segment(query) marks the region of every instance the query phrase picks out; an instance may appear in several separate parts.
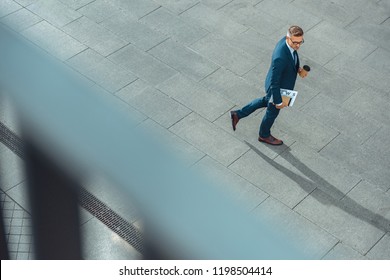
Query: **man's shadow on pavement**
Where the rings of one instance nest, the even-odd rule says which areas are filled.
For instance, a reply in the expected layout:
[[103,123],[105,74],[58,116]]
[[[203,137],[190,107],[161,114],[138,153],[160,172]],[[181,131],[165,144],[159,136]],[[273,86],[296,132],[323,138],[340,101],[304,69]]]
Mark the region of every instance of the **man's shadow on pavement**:
[[[261,152],[254,146],[246,141],[245,142],[251,149],[268,163],[294,181],[306,192],[323,204],[331,204],[352,215],[370,224],[380,230],[386,232],[390,231],[390,221],[381,215],[377,214],[362,206],[339,190],[334,186],[317,174],[306,165],[291,154],[291,149],[288,147],[279,155],[286,160],[306,176],[311,179],[310,180],[300,175],[295,173],[271,159]],[[314,191],[319,189],[319,192]]]

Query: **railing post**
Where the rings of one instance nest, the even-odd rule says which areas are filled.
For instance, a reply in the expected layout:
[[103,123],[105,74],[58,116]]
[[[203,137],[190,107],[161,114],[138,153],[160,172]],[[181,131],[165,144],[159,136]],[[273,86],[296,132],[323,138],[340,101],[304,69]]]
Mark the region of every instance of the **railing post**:
[[33,230],[36,259],[52,260],[74,260],[81,259],[81,246],[78,199],[77,192],[77,183],[73,180],[49,157],[37,148],[29,138],[25,136],[24,148],[27,182],[28,186],[33,222]]

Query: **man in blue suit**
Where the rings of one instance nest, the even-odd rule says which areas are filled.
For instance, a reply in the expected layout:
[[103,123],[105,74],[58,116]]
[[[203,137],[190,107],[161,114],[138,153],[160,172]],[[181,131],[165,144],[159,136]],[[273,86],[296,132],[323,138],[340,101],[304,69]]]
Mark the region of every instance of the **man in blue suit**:
[[[258,141],[272,145],[282,145],[283,141],[278,139],[271,135],[271,128],[281,109],[285,107],[282,102],[282,98],[280,92],[280,88],[293,90],[298,73],[303,79],[307,74],[307,72],[301,70],[299,62],[299,57],[297,51],[304,42],[303,31],[299,26],[291,26],[288,30],[287,36],[282,38],[277,44],[272,55],[272,60],[265,82],[265,86],[266,96],[254,100],[239,110],[230,112],[232,122],[233,130],[236,130],[236,126],[239,120],[249,115],[259,108],[267,107],[266,112],[262,120],[260,127]],[[273,101],[271,103],[270,101],[271,96]]]

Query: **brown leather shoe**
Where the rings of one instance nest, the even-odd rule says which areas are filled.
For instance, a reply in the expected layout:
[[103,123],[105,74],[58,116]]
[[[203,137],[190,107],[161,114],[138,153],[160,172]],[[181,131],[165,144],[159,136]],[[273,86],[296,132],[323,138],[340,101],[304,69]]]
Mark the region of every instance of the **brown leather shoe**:
[[269,137],[265,138],[259,136],[258,140],[261,142],[262,142],[272,145],[282,145],[283,143],[283,141],[276,138],[271,135]]
[[236,126],[239,121],[239,119],[237,113],[234,111],[230,111],[231,118],[232,122],[232,126],[234,131],[236,130]]

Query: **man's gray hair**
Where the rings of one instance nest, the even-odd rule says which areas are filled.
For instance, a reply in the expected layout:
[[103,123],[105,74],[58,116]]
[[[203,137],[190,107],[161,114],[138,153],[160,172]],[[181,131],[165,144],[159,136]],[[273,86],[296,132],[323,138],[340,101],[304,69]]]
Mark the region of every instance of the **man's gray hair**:
[[287,36],[290,37],[294,36],[299,37],[303,36],[304,33],[301,27],[294,25],[292,26],[288,29]]

